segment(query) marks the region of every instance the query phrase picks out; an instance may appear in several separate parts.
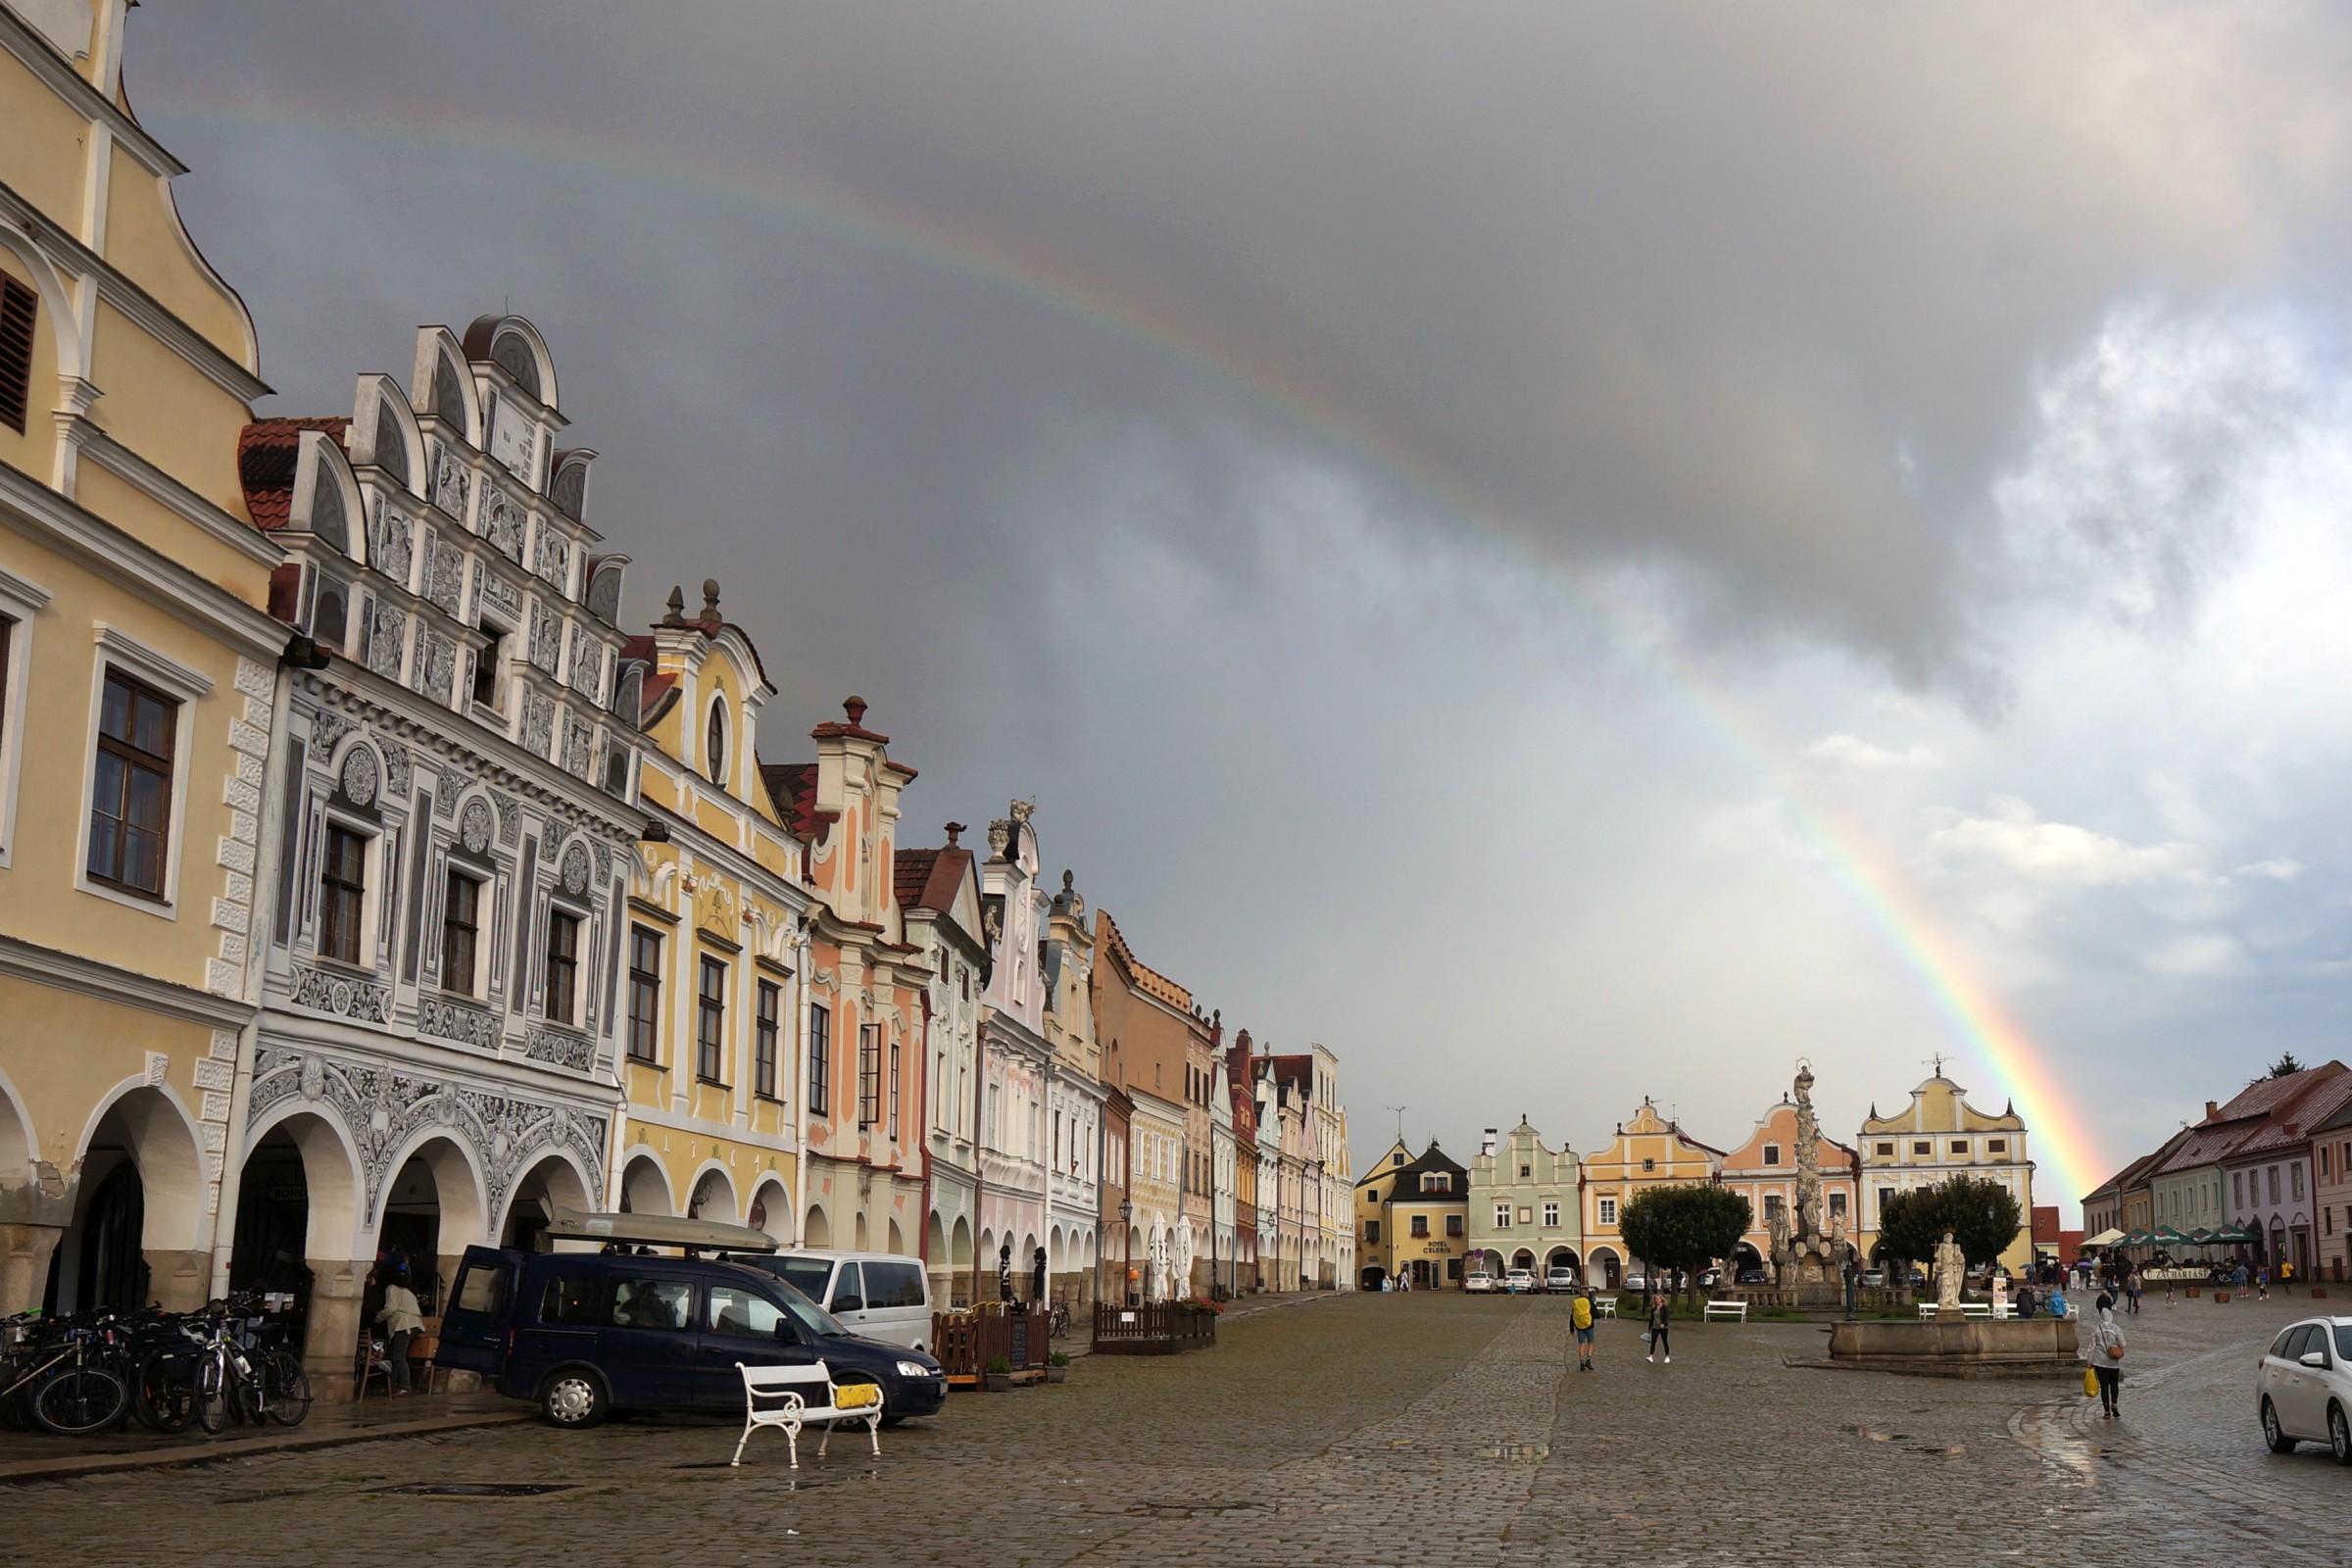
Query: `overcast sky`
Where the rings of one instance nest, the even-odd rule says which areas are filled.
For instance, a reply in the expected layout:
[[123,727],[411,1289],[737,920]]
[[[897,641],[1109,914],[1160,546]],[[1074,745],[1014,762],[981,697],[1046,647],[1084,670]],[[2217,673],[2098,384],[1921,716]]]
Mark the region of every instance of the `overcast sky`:
[[853,691],[914,767],[906,843],[1034,794],[1044,853],[1159,966],[1263,1041],[1339,1052],[1359,1167],[1402,1125],[1466,1158],[1481,1127],[1518,1119],[1590,1151],[1648,1093],[1710,1142],[1735,1147],[1807,1054],[1830,1131],[1901,1102],[1939,1050],[1985,1109],[2008,1098],[1811,824],[1862,857],[2030,1036],[2092,1138],[2043,1156],[2040,1198],[2066,1200],[2286,1052],[2338,1054],[2352,974],[2343,793],[2351,782],[2352,386],[2345,372],[2352,47],[2341,12],[2279,6],[926,5],[442,3],[349,7],[164,0],[132,14],[132,105],[194,169],[176,187],[191,231],[255,312],[274,412],[348,412],[355,373],[408,369],[414,326],[512,307],[550,338],[574,436],[600,450],[589,519],[634,558],[631,618],[651,620],[670,583],[717,576],[780,688],[760,749],[782,760]]

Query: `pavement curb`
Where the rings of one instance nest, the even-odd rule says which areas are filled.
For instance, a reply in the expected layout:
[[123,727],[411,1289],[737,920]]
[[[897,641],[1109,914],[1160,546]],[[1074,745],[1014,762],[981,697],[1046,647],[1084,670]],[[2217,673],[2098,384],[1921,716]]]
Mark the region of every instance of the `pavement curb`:
[[438,1416],[353,1429],[306,1434],[297,1429],[277,1435],[209,1441],[136,1451],[79,1455],[0,1463],[0,1486],[38,1484],[139,1469],[182,1467],[258,1455],[325,1448],[531,1421],[537,1412],[525,1409]]

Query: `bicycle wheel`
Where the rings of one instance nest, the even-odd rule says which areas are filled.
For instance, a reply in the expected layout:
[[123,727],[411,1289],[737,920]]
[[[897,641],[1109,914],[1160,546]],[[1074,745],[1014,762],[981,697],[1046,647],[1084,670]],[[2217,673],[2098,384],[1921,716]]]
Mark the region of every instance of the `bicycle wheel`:
[[194,1417],[194,1388],[186,1358],[160,1349],[143,1358],[132,1387],[132,1408],[141,1421],[162,1434],[183,1433]]
[[223,1385],[223,1368],[218,1355],[209,1355],[199,1363],[194,1383],[193,1413],[196,1421],[208,1435],[218,1435],[223,1430],[227,1419],[227,1395]]
[[128,1395],[122,1381],[101,1367],[86,1364],[63,1366],[40,1384],[32,1401],[33,1418],[46,1430],[59,1435],[78,1436],[98,1431],[122,1417]]
[[273,1349],[263,1361],[262,1374],[270,1418],[282,1426],[297,1427],[306,1419],[313,1401],[312,1385],[299,1358],[285,1349]]

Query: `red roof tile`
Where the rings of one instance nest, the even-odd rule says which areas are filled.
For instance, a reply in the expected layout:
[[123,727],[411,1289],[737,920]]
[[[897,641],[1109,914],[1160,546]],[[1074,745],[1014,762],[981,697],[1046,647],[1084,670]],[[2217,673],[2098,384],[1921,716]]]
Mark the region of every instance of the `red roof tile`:
[[819,813],[815,808],[817,764],[813,762],[785,764],[761,762],[761,777],[779,816],[788,830],[805,841],[818,838],[834,818],[833,813]]
[[2219,1115],[2208,1120],[2215,1123],[2272,1114],[2323,1083],[2348,1073],[2343,1064],[2332,1061],[2287,1075],[2256,1081],[2222,1107]]
[[324,431],[340,445],[347,445],[348,418],[335,416],[272,417],[250,421],[240,434],[238,455],[240,479],[251,517],[258,530],[278,531],[289,523],[292,495],[302,433],[313,430]]

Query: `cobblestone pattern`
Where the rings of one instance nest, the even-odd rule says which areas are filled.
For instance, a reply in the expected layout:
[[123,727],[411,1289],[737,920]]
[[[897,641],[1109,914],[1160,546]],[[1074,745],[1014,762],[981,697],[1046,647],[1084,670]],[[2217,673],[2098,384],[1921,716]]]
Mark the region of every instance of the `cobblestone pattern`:
[[[942,1418],[885,1433],[879,1462],[846,1437],[794,1475],[774,1435],[759,1434],[742,1470],[726,1469],[732,1423],[628,1422],[570,1436],[533,1425],[0,1492],[0,1561],[218,1562],[228,1545],[241,1563],[416,1564],[497,1543],[501,1560],[595,1568],[607,1563],[1041,1564],[1968,1564],[2005,1557],[2142,1565],[2156,1552],[2284,1563],[2352,1561],[2337,1516],[2351,1479],[2317,1452],[2278,1459],[2263,1449],[2251,1410],[2251,1366],[2259,1346],[2312,1303],[2155,1305],[2132,1324],[2123,1423],[2096,1423],[2072,1385],[1953,1382],[1787,1368],[1781,1357],[1819,1353],[1820,1330],[1802,1324],[1679,1325],[1673,1365],[1645,1364],[1632,1323],[1603,1324],[1594,1374],[1570,1369],[1560,1301],[1422,1295],[1345,1297],[1227,1324],[1219,1349],[1183,1357],[1085,1359],[1067,1384],[1002,1396],[957,1396]],[[579,1489],[528,1503],[384,1496],[368,1489],[419,1481],[564,1482]]]

